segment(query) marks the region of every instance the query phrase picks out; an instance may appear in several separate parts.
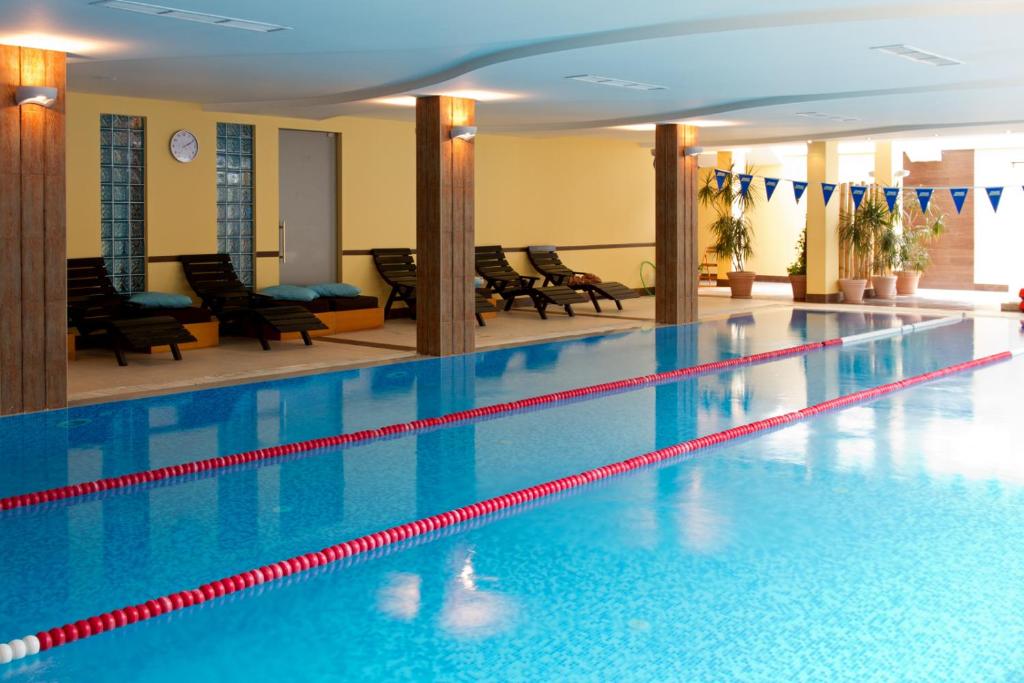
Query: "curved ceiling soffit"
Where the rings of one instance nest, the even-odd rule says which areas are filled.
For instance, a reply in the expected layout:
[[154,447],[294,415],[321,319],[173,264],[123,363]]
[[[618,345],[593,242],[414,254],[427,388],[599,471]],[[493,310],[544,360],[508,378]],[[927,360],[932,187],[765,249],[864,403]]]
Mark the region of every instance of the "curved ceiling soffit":
[[[1024,124],[1024,119],[1003,120],[954,123],[936,122],[906,125],[885,126],[873,127],[827,133],[816,133],[811,136],[814,140],[822,141],[826,140],[861,139],[877,136],[897,135],[922,131],[948,130],[952,131],[957,129],[1017,126]],[[808,134],[768,137],[760,137],[749,139],[741,138],[720,143],[711,143],[726,148],[748,145],[768,145],[805,142],[808,138]]]
[[289,108],[338,105],[425,89],[492,65],[571,50],[692,35],[793,26],[919,18],[923,10],[930,17],[982,16],[1024,12],[1024,4],[1013,0],[959,0],[936,5],[932,3],[915,3],[911,5],[876,5],[830,10],[796,11],[771,14],[700,20],[671,22],[544,40],[492,52],[467,59],[439,70],[413,77],[380,85],[312,97],[209,103],[203,108],[225,110],[285,106]]
[[776,106],[822,101],[831,101],[899,95],[909,95],[942,92],[968,91],[1010,87],[1024,85],[1024,78],[1012,79],[991,79],[924,86],[843,91],[774,96],[736,100],[708,106],[623,118],[513,126],[489,126],[488,130],[496,132],[533,132],[610,127],[655,122],[668,122],[732,112]]

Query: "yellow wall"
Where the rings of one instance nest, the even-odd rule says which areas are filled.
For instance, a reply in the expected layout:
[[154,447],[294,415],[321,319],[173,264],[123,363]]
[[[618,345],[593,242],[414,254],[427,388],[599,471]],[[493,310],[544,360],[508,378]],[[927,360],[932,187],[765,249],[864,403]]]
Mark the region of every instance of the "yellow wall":
[[[342,248],[357,250],[393,246],[413,246],[415,239],[415,160],[413,123],[346,117],[321,121],[203,111],[199,104],[73,92],[68,95],[67,144],[68,209],[68,252],[70,257],[99,255],[99,114],[109,112],[147,117],[147,247],[149,257],[216,251],[215,123],[235,122],[255,125],[255,223],[257,252],[278,249],[278,129],[290,128],[336,132],[341,136],[341,196]],[[635,143],[572,137],[539,138],[481,135],[476,140],[476,242],[521,246],[533,244],[581,245],[653,242],[653,169],[649,150]],[[653,247],[564,252],[563,258],[574,268],[596,272],[604,278],[639,287],[640,261],[653,259]],[[384,293],[369,256],[344,256],[342,277],[372,295]],[[177,263],[148,264],[148,289],[189,292]],[[200,155],[190,165],[173,161],[166,147],[174,130],[190,129],[199,139]],[[277,283],[278,259],[271,257],[257,259],[257,287]],[[514,254],[513,263],[527,271],[525,255]]]
[[[788,183],[780,183],[770,203],[766,199],[762,180],[756,178],[761,203],[750,214],[754,230],[754,255],[748,260],[747,269],[763,275],[778,276],[786,275],[788,266],[796,259],[796,244],[806,224],[805,204],[793,201],[792,190]],[[782,165],[757,167],[757,174],[769,177],[788,178],[792,176]]]

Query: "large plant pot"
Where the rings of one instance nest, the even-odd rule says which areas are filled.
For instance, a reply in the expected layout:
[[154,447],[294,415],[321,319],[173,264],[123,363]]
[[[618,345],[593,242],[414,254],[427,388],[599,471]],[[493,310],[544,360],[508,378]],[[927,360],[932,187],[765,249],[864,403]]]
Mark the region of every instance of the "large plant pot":
[[730,289],[732,298],[745,299],[750,299],[753,285],[756,276],[755,272],[742,271],[738,272],[729,272],[728,275]]
[[790,275],[789,278],[792,289],[794,301],[806,301],[807,279],[807,275]]
[[840,279],[839,283],[842,291],[845,303],[858,304],[863,302],[864,294],[867,284],[867,280],[861,279]]
[[915,295],[917,291],[921,275],[920,271],[902,271],[896,273],[897,280],[896,285],[896,292],[898,295],[905,296]]
[[882,299],[895,299],[897,289],[897,276],[893,275],[887,276],[876,276],[871,277],[875,298]]

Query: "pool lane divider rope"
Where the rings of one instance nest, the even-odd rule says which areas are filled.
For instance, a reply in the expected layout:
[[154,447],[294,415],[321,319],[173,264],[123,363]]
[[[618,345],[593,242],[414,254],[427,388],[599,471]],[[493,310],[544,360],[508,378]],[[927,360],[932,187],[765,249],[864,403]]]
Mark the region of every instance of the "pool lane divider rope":
[[866,402],[924,383],[1009,360],[1023,352],[1023,348],[1012,352],[1008,351],[957,364],[902,380],[855,392],[795,411],[763,419],[653,451],[621,461],[495,497],[403,524],[210,582],[205,584],[83,619],[0,644],[0,665],[85,638],[209,601],[268,582],[276,581],[350,558],[513,508],[530,505],[535,501],[623,474],[667,461],[740,438],[766,432],[831,411]]
[[353,445],[453,424],[584,398],[592,398],[623,390],[630,390],[689,377],[806,354],[835,346],[847,346],[888,337],[907,334],[961,322],[964,316],[933,319],[918,323],[888,328],[739,357],[710,362],[673,370],[550,393],[529,398],[459,411],[443,415],[354,432],[290,443],[137,472],[0,498],[0,511],[23,508],[161,481],[174,479],[260,461],[274,460],[292,454],[341,445]]

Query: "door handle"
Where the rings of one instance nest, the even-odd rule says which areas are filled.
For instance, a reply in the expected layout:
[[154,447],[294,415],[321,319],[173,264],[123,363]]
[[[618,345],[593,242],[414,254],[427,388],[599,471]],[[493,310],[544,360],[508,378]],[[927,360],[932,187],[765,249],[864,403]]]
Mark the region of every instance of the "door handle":
[[286,221],[282,220],[279,224],[279,252],[278,256],[281,263],[286,262]]

